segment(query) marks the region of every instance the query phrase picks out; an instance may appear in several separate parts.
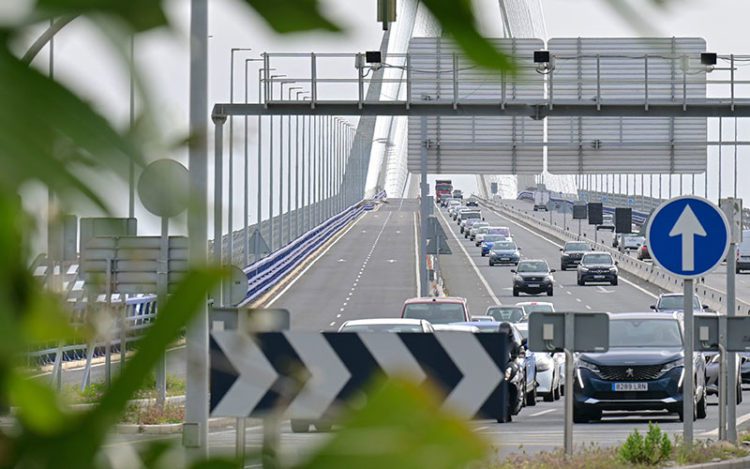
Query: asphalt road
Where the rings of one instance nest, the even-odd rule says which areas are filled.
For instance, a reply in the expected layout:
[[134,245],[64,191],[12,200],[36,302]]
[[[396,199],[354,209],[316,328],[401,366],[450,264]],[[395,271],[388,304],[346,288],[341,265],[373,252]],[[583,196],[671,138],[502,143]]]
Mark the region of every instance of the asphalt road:
[[289,309],[291,316],[293,330],[336,330],[345,320],[384,317],[399,317],[404,300],[417,295],[415,231],[417,204],[415,200],[391,199],[376,210],[365,214],[302,275],[292,284],[269,302],[268,306]]

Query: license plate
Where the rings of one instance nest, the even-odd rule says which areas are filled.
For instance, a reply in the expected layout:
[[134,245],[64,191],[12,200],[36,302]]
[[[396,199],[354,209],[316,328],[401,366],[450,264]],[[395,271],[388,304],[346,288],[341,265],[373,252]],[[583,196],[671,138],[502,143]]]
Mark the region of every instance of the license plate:
[[606,277],[603,275],[595,275],[594,278],[597,279],[602,279]]
[[640,391],[648,391],[648,383],[612,383],[612,390],[617,392]]
[[503,257],[499,259],[502,261],[508,261],[511,259],[507,257]]
[[540,285],[538,284],[528,284],[527,286],[530,288],[539,288]]

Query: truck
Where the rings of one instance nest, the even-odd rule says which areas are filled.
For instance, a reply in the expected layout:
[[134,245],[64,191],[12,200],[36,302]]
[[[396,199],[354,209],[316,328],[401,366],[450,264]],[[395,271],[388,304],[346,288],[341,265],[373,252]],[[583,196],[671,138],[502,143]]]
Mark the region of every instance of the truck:
[[444,197],[452,197],[453,189],[452,180],[435,180],[435,193],[436,201],[438,202]]
[[548,191],[536,190],[534,193],[534,202],[533,211],[548,211],[548,204],[550,200],[550,194]]

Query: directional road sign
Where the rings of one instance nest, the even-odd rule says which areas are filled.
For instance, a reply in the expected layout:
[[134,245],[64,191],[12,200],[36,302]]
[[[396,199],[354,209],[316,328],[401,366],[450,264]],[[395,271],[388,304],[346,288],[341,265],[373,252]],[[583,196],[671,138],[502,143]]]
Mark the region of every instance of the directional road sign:
[[372,387],[378,377],[405,377],[420,383],[429,381],[443,391],[443,406],[469,417],[479,415],[504,421],[507,410],[504,374],[509,358],[511,345],[507,333],[463,334],[448,332],[430,334],[398,333],[318,333],[293,331],[260,333],[253,336],[239,331],[216,331],[211,334],[211,416],[216,417],[260,417],[277,411],[292,419],[322,419],[331,416],[337,407],[351,398],[375,391]]
[[683,278],[693,278],[698,277],[712,270],[725,258],[728,248],[730,233],[729,225],[723,212],[712,203],[700,197],[692,196],[683,196],[666,201],[657,208],[650,218],[646,232],[647,245],[654,262],[673,274]]

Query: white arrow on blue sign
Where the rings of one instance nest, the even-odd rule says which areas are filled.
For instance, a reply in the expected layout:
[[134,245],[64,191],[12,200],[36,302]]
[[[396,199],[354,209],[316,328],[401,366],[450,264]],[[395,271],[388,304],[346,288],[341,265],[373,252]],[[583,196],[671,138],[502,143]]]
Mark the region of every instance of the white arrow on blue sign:
[[726,256],[729,244],[729,226],[725,216],[719,208],[704,198],[693,196],[683,196],[666,201],[657,208],[651,217],[646,231],[648,247],[654,262],[673,274],[685,278],[698,277],[714,269]]

